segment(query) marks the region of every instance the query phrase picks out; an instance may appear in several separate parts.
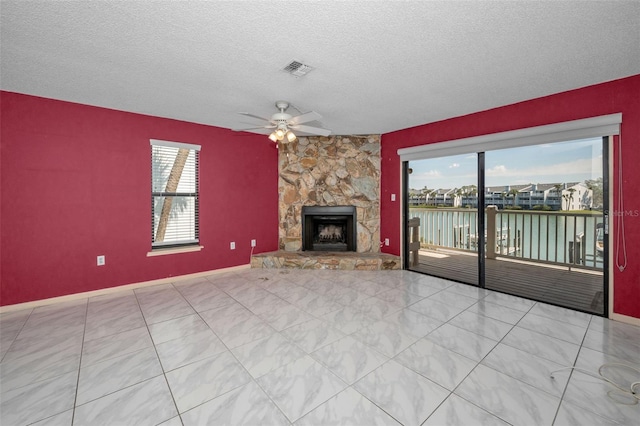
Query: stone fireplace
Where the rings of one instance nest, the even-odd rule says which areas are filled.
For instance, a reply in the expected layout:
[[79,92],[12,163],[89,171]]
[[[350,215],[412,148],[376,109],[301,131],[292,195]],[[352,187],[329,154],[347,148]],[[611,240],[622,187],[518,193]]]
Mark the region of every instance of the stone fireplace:
[[338,269],[343,270],[367,270],[400,269],[402,265],[398,256],[380,253],[380,137],[376,135],[360,136],[302,137],[292,142],[279,144],[279,251],[252,255],[252,268]]
[[303,206],[301,222],[302,226],[302,251],[356,251],[357,243],[356,237],[357,233],[356,208],[353,206]]
[[[302,239],[307,236],[307,221],[303,222],[303,209],[348,206],[354,210],[352,222],[348,225],[328,222],[322,229],[315,228],[316,239],[326,241],[317,242],[314,250],[339,251],[351,250],[360,253],[379,253],[380,249],[380,201],[380,135],[365,135],[361,136],[301,137],[293,142],[279,144],[279,249],[288,252],[308,251],[309,243]],[[353,242],[342,241],[346,236],[345,226],[353,231]],[[335,244],[330,250],[330,244]]]

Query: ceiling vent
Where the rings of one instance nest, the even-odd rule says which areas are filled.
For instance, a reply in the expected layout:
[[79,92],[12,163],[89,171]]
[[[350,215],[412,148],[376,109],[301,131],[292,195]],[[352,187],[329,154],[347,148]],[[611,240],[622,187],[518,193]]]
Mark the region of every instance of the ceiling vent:
[[305,75],[310,72],[313,68],[298,61],[293,60],[285,66],[282,70],[296,77],[301,77]]

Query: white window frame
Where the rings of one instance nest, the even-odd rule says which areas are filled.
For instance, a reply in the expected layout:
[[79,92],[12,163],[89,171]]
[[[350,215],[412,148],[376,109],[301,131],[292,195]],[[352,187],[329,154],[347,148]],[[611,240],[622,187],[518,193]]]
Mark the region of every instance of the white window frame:
[[[194,208],[195,232],[195,238],[186,240],[172,240],[160,243],[154,241],[155,228],[154,209],[155,197],[162,196],[166,196],[165,191],[154,192],[153,185],[153,173],[152,171],[151,206],[151,245],[152,251],[146,254],[149,256],[154,256],[164,254],[178,253],[201,250],[199,238],[199,207],[198,209],[200,191],[199,184],[199,153],[201,149],[200,145],[191,144],[153,139],[150,139],[151,151],[152,155],[151,158],[153,162],[153,147],[164,147],[180,149],[188,149],[195,152],[196,157],[196,161],[193,179],[195,180],[195,196],[192,192],[188,196],[194,197],[195,204]],[[186,196],[177,191],[174,196]]]

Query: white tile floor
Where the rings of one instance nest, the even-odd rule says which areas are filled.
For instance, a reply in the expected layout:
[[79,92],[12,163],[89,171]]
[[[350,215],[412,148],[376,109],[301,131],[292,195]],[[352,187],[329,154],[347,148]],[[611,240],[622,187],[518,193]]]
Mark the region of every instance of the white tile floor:
[[[580,372],[561,371],[550,379],[551,370],[575,365],[595,373],[604,362],[620,362],[640,368],[640,328],[581,313],[405,271],[246,270],[129,291],[0,315],[0,421],[1,425],[142,424],[184,425],[225,424],[275,425],[384,424],[396,425],[489,424],[538,425],[638,424],[640,405],[612,392],[614,387]],[[622,384],[640,380],[634,371],[615,369],[609,371]]]

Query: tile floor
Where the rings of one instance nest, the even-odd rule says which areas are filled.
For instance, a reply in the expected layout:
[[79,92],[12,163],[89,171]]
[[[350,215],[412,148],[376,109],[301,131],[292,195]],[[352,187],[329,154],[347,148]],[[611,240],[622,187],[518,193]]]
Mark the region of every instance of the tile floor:
[[[585,314],[406,271],[320,271],[250,269],[3,314],[0,318],[0,423],[4,425],[113,425],[117,424],[180,425],[228,424],[275,425],[329,425],[334,424],[381,425],[505,424],[520,425],[599,425],[638,424],[640,405],[612,392],[614,387],[578,371],[560,371],[551,380],[550,371],[574,365],[595,372],[604,362],[622,362],[640,368],[640,328]],[[623,384],[640,379],[634,371],[613,369],[609,373]]]

